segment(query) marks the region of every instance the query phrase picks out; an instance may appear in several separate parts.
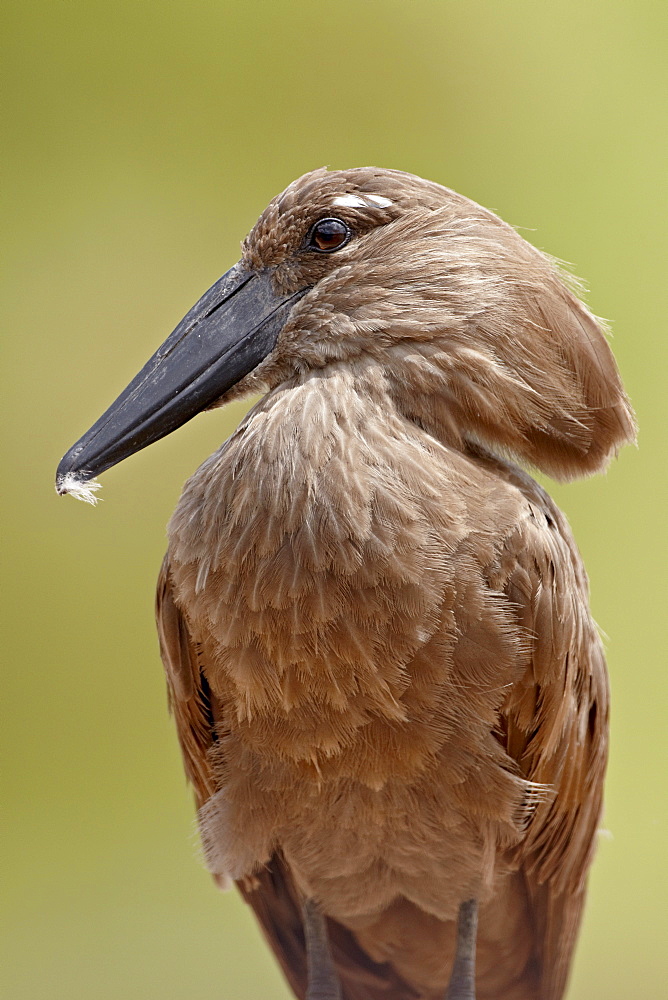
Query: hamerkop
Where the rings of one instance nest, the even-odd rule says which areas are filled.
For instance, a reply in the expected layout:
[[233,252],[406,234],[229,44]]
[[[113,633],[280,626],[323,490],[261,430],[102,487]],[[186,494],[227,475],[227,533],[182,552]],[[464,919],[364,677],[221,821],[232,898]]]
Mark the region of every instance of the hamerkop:
[[169,528],[169,547],[158,582],[157,615],[162,655],[187,775],[194,786],[207,865],[221,886],[233,879],[254,911],[296,996],[309,999],[552,1000],[562,997],[581,915],[601,804],[607,745],[608,691],[602,646],[589,610],[585,571],[565,518],[518,462],[562,480],[597,472],[634,433],[633,416],[602,329],[553,262],[486,209],[442,186],[399,171],[363,168],[305,174],[271,202],[243,244],[243,258],[208,290],[117,400],[62,460],[56,488],[93,501],[94,476],[175,429],[200,411],[255,392],[263,394],[231,437],[188,480]]

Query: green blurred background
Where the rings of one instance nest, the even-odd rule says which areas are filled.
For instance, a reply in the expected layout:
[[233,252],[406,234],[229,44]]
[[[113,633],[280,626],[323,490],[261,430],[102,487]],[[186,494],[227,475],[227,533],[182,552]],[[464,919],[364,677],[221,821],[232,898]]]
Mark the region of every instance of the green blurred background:
[[98,509],[54,496],[52,481],[58,459],[108,404],[201,293],[238,258],[238,243],[269,199],[297,175],[317,166],[383,165],[412,171],[447,184],[494,209],[542,248],[573,263],[591,287],[590,305],[614,322],[614,348],[641,422],[640,450],[626,449],[605,477],[553,490],[572,522],[591,574],[593,611],[607,634],[614,703],[606,824],[613,836],[601,842],[570,992],[571,1000],[659,996],[666,983],[666,793],[665,546],[666,455],[661,453],[665,427],[666,117],[666,3],[638,0],[404,2],[171,0],[25,0],[5,8],[5,261],[2,307],[8,373],[3,390],[5,541],[5,769],[7,882],[5,987],[12,1000],[286,998],[288,994],[242,903],[215,891],[198,859],[192,809],[170,720],[152,620],[153,586],[165,544],[165,525],[186,476],[228,435],[243,409],[207,414],[106,474]]

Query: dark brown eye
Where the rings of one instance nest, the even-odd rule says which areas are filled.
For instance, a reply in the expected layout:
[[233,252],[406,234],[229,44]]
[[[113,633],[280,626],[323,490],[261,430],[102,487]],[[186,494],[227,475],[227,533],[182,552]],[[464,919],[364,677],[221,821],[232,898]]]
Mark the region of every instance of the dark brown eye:
[[309,246],[321,252],[332,252],[344,246],[350,238],[351,234],[350,230],[346,224],[337,218],[326,218],[317,222],[312,229],[310,235]]

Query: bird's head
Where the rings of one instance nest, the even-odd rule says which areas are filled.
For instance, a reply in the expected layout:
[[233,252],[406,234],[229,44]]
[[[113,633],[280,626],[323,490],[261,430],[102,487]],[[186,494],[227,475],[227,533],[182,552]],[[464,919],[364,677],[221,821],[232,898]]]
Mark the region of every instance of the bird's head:
[[342,171],[315,170],[294,182],[268,206],[244,242],[242,259],[209,289],[109,409],[63,459],[58,469],[58,492],[87,493],[85,484],[94,476],[178,427],[199,411],[247,393],[262,392],[335,364],[375,375],[402,413],[435,435],[451,442],[475,441],[510,454],[561,479],[598,471],[624,442],[634,439],[634,419],[601,325],[578,299],[573,281],[566,279],[551,259],[534,248],[491,212],[442,186],[399,171],[361,168]]

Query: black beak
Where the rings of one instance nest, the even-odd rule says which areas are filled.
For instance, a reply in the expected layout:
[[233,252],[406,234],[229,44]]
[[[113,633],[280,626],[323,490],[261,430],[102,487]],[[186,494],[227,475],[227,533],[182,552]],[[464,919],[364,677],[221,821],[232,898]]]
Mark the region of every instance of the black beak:
[[251,371],[271,352],[294,304],[308,289],[303,289],[290,295],[280,296],[273,291],[269,272],[247,271],[240,262],[222,276],[202,297],[112,405],[62,459],[57,471],[56,488],[59,493],[76,492],[78,486],[174,430],[213,403]]

